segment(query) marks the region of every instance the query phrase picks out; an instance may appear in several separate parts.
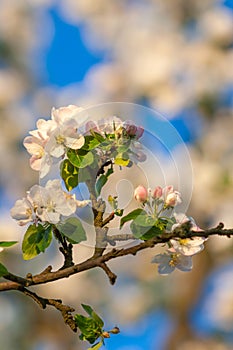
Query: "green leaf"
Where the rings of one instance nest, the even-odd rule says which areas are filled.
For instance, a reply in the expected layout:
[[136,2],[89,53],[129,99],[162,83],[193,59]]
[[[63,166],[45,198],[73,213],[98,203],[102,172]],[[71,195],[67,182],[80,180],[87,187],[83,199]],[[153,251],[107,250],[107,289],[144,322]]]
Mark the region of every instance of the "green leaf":
[[67,190],[70,191],[78,185],[79,181],[79,169],[72,164],[71,163],[68,159],[65,159],[61,164],[61,176],[65,184]]
[[104,322],[103,321],[95,312],[92,308],[91,306],[85,304],[81,304],[83,308],[88,314],[90,316],[94,319],[101,328],[104,326]]
[[89,350],[96,350],[100,349],[103,344],[103,342],[101,341],[95,344],[90,348],[87,349]]
[[89,165],[91,165],[94,161],[94,156],[92,152],[91,151],[87,152],[87,151],[82,149],[76,150],[69,149],[67,153],[67,156],[70,161],[75,167],[80,168],[84,168]]
[[10,247],[16,244],[17,243],[19,242],[16,241],[0,241],[0,247]]
[[129,148],[131,143],[131,140],[126,140],[128,141],[125,141],[121,144],[117,146],[117,150],[119,154],[122,154],[128,151]]
[[122,228],[125,223],[129,221],[134,220],[140,215],[143,213],[146,213],[143,215],[147,214],[146,215],[148,214],[142,209],[138,208],[139,209],[136,209],[131,212],[125,216],[121,218],[120,223],[120,228]]
[[140,214],[134,219],[134,223],[137,225],[145,227],[150,227],[155,225],[156,221],[157,220],[153,218],[145,212],[143,212]]
[[103,175],[99,176],[96,182],[95,189],[96,187],[96,192],[97,196],[99,196],[101,192],[102,188],[106,183],[108,181],[108,177],[114,172],[113,169],[112,165],[107,171],[106,174],[101,174]]
[[86,234],[81,222],[78,218],[74,217],[70,217],[63,222],[56,225],[56,226],[61,233],[68,238],[68,239],[72,244],[76,244],[86,240],[87,239]]
[[81,332],[80,339],[82,340],[86,340],[90,342],[92,344],[100,337],[103,331],[102,328],[100,328],[93,318],[89,317],[86,317],[82,315],[77,315],[79,314],[75,315],[75,321],[78,327],[82,333]]
[[85,143],[82,148],[83,149],[87,151],[89,151],[97,147],[102,141],[101,141],[98,139],[93,135],[86,135],[85,138]]
[[92,130],[90,130],[91,134],[100,142],[98,143],[101,143],[105,141],[105,138],[100,134]]
[[80,336],[81,341],[82,340],[86,340],[90,342],[90,344],[93,344],[96,340],[102,336],[104,323],[102,319],[98,316],[92,308],[92,307],[88,305],[82,304],[83,309],[85,310],[90,317],[86,317],[82,315],[76,314],[74,318],[77,326],[80,330],[82,332]]
[[24,237],[22,245],[23,257],[26,261],[33,258],[42,252],[44,252],[46,248],[50,245],[52,238],[52,233],[51,224],[50,226],[46,228],[40,224],[37,226],[34,224],[29,226],[24,236]]
[[91,306],[85,304],[81,304],[82,308],[86,311],[89,316],[92,316],[93,310]]
[[134,220],[130,225],[130,228],[135,238],[143,240],[148,240],[163,232],[159,227],[153,226],[141,226],[136,224]]
[[4,265],[0,263],[0,277],[1,277],[8,274],[8,270],[7,269]]
[[97,196],[99,196],[101,192],[102,188],[106,183],[108,179],[108,177],[106,175],[102,174],[98,179],[96,182],[96,185],[95,185]]

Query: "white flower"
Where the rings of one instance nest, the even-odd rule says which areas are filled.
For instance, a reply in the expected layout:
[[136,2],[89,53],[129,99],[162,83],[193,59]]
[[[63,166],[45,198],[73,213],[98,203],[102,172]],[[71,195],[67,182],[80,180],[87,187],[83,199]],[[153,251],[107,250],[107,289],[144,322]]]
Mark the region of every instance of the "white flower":
[[59,180],[55,179],[56,180],[49,180],[44,187],[38,185],[34,185],[27,194],[27,197],[21,200],[17,200],[14,206],[11,210],[11,215],[14,219],[18,221],[20,225],[24,225],[30,222],[36,223],[41,222],[48,222],[52,224],[56,224],[61,221],[63,216],[67,217],[75,213],[78,206],[80,207],[88,204],[90,201],[76,201],[75,197],[64,192],[62,188]]
[[30,131],[29,134],[32,136],[27,136],[24,140],[23,144],[31,156],[30,161],[30,165],[33,170],[39,171],[41,170],[42,162],[43,157],[45,157],[45,147],[50,138],[49,134],[56,128],[56,124],[54,121],[50,120],[47,121],[40,118],[37,122],[37,127],[38,129]]
[[56,122],[58,127],[63,125],[72,123],[74,127],[81,125],[86,119],[88,115],[79,113],[85,110],[81,107],[80,107],[73,105],[69,105],[64,107],[60,107],[59,109],[52,108],[51,117],[52,115],[52,120]]
[[34,170],[39,171],[41,167],[41,165],[42,159],[45,153],[44,149],[44,145],[42,141],[39,139],[33,136],[29,136],[25,138],[23,143],[29,154],[31,154],[30,163],[31,168]]
[[49,134],[57,127],[57,123],[53,120],[49,120],[39,119],[36,124],[37,128],[38,129],[29,132],[29,134],[41,140],[44,144],[48,141],[49,137]]
[[82,147],[85,141],[84,137],[79,135],[77,132],[78,126],[86,120],[87,114],[79,115],[83,109],[73,105],[57,109],[53,108],[51,113],[53,118],[49,120],[39,119],[37,122],[37,129],[29,132],[30,135],[24,139],[24,146],[31,155],[30,164],[33,170],[40,171],[40,177],[42,178],[47,175],[54,161],[51,157],[59,158],[65,154],[66,148],[78,149]]
[[204,244],[205,238],[199,237],[195,237],[191,239],[189,238],[181,239],[179,238],[175,239],[171,239],[170,242],[175,250],[177,252],[182,254],[186,256],[190,256],[194,255],[198,253],[204,249]]
[[74,128],[70,125],[64,125],[62,126],[57,128],[51,133],[50,138],[50,139],[47,144],[45,149],[47,153],[51,156],[58,158],[63,156],[64,155],[67,148],[75,149],[79,149],[84,145],[85,141],[84,137],[77,134],[76,129]]
[[14,206],[10,211],[10,213],[13,219],[17,220],[20,226],[26,225],[27,223],[32,222],[35,218],[34,209],[31,203],[27,198],[22,198],[24,199],[17,200]]
[[179,191],[174,190],[173,186],[167,186],[163,189],[163,193],[165,205],[167,207],[173,207],[181,203],[181,195]]
[[176,268],[182,271],[186,272],[191,270],[192,268],[192,260],[191,256],[187,256],[174,252],[167,252],[163,254],[159,254],[154,257],[151,262],[154,263],[158,263],[158,270],[159,274],[163,275],[167,275],[174,271],[175,269]]
[[[204,244],[203,244],[206,240],[206,238],[202,237],[193,237],[192,239],[188,238],[184,238],[184,239],[179,238],[171,239],[170,242],[172,246],[177,252],[187,256],[190,256],[196,254],[204,249]],[[190,222],[192,231],[200,232],[202,231],[197,225],[192,217],[187,217],[185,214],[181,213],[174,213],[174,217],[175,217],[177,223],[173,225],[171,229],[172,231],[181,225],[187,222]]]
[[30,191],[29,196],[33,203],[37,217],[43,222],[48,222],[54,224],[58,223],[62,216],[69,216],[76,211],[76,204],[74,198],[70,197],[66,197],[63,190],[62,191],[61,185],[59,180],[49,180],[44,188],[38,185],[33,186]]

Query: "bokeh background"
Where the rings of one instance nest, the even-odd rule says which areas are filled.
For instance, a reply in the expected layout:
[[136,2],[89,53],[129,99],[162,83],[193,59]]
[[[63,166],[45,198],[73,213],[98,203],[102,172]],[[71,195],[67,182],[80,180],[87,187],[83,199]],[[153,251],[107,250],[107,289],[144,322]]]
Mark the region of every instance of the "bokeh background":
[[[0,0],[0,181],[0,240],[22,240],[23,230],[10,218],[9,211],[17,198],[24,195],[25,190],[38,181],[38,174],[32,171],[28,164],[29,157],[21,143],[28,131],[34,128],[36,119],[49,116],[52,106],[59,107],[73,103],[85,107],[99,103],[119,101],[136,103],[156,109],[165,116],[178,131],[189,149],[194,172],[194,187],[189,212],[201,227],[210,227],[222,220],[228,228],[233,226],[233,0],[117,0]],[[208,350],[229,350],[233,348],[233,240],[215,237],[207,242],[205,251],[195,257],[193,271],[189,273],[176,272],[167,277],[159,276],[154,265],[150,265],[151,258],[159,249],[113,262],[111,266],[119,276],[116,286],[110,287],[106,278],[101,271],[94,270],[76,277],[36,289],[44,296],[58,298],[80,310],[80,303],[90,303],[107,320],[106,328],[119,325],[122,332],[107,342],[106,350]],[[72,350],[88,348],[64,324],[56,310],[41,311],[33,302],[14,292],[0,294],[0,338],[1,350]],[[55,269],[61,263],[61,259],[56,253],[57,248],[54,244],[44,256],[40,256],[29,263],[21,260],[20,245],[1,254],[1,259],[13,272],[22,274],[39,272],[51,262]],[[84,247],[78,256],[80,260],[87,254]]]

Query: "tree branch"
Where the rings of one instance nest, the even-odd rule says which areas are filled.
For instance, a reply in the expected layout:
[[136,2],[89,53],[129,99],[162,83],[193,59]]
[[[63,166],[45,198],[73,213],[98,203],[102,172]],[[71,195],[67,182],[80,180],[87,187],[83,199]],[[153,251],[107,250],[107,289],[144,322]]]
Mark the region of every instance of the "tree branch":
[[[17,290],[21,287],[26,285],[29,286],[33,286],[47,283],[68,277],[81,272],[89,270],[93,268],[98,267],[103,268],[103,264],[113,259],[129,255],[136,255],[140,251],[149,248],[153,248],[156,244],[166,243],[173,238],[184,238],[203,237],[208,238],[209,236],[216,235],[229,237],[233,236],[233,229],[223,229],[224,226],[221,222],[217,227],[201,231],[187,231],[187,232],[183,229],[176,229],[172,232],[165,232],[149,240],[141,242],[133,246],[126,248],[117,249],[113,249],[109,252],[97,257],[94,256],[81,263],[55,271],[48,270],[48,272],[43,271],[42,273],[32,276],[26,280],[21,278],[14,275],[14,281],[4,282],[0,283],[0,291]],[[9,280],[11,275],[5,275],[4,278]],[[181,226],[184,228],[186,224]]]
[[73,246],[71,243],[67,244],[66,238],[62,235],[58,229],[54,226],[53,229],[54,236],[55,236],[60,243],[61,243],[62,247],[59,247],[60,252],[63,254],[64,258],[64,263],[61,269],[63,269],[74,265],[73,258]]
[[34,300],[42,309],[46,309],[47,305],[55,307],[57,310],[61,312],[63,318],[65,323],[70,327],[72,331],[77,332],[77,327],[73,317],[73,316],[70,314],[76,310],[74,309],[69,306],[63,304],[61,300],[57,299],[49,299],[38,296],[37,294],[23,287],[19,288],[18,287],[18,291],[23,293],[24,295],[28,296]]

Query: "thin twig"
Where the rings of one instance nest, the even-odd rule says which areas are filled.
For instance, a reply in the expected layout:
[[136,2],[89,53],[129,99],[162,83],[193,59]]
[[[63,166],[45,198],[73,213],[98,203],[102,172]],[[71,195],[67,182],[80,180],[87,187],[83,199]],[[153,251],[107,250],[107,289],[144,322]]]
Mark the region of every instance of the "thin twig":
[[22,292],[24,295],[28,296],[34,300],[42,309],[45,309],[48,305],[51,306],[55,307],[57,310],[61,312],[63,318],[65,323],[70,327],[72,331],[76,332],[77,331],[77,327],[73,317],[71,313],[75,311],[75,309],[70,307],[71,306],[64,305],[60,299],[50,299],[44,298],[29,290],[23,287],[22,288],[18,288],[18,291]]
[[110,284],[114,285],[116,281],[117,277],[117,275],[113,273],[107,265],[106,263],[101,263],[99,266],[104,270],[108,277],[110,282]]

